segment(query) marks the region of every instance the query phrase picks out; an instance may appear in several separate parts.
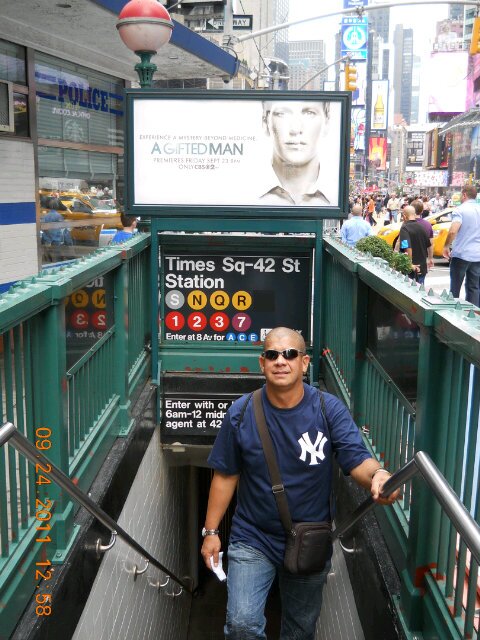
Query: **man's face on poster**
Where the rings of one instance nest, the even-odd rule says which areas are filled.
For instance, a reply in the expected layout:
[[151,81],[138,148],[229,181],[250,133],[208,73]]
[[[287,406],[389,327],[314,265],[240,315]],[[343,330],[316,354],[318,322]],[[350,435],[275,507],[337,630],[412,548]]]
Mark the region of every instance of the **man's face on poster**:
[[325,132],[327,121],[324,105],[313,101],[286,101],[267,103],[264,109],[264,125],[268,134],[272,137],[274,154],[283,162],[290,165],[299,166],[307,164],[317,155],[320,136]]

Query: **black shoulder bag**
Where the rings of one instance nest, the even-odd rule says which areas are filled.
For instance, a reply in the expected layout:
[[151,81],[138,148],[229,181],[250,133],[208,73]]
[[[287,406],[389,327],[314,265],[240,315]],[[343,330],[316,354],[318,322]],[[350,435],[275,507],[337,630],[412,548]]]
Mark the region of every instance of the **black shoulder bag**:
[[[292,523],[285,491],[280,474],[272,441],[266,424],[262,401],[262,390],[260,389],[253,393],[253,399],[255,419],[263,447],[272,486],[282,524],[286,532],[286,546],[284,560],[284,566],[287,571],[293,574],[308,574],[323,571],[332,554],[332,531],[330,522],[320,522],[316,523],[308,522]],[[326,417],[324,407],[324,400],[320,393],[322,405],[322,412]]]

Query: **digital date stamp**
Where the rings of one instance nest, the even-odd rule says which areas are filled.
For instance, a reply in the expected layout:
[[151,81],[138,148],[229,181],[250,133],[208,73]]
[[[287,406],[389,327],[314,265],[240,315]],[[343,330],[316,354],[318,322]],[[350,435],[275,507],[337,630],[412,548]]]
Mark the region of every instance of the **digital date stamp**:
[[[36,544],[41,545],[40,558],[35,564],[35,582],[42,580],[48,585],[48,581],[52,578],[51,562],[48,558],[49,545],[52,541],[51,535],[52,501],[47,497],[38,498],[38,491],[35,502],[35,512],[37,536],[35,540]],[[37,616],[49,616],[52,612],[52,596],[47,585],[42,588],[42,593],[37,593],[35,597],[36,605],[35,611]],[[35,430],[35,448],[39,451],[43,452],[51,448],[51,429],[44,427],[40,427]],[[36,462],[35,471],[36,476],[35,483],[37,487],[52,484],[49,475],[52,468],[50,464]]]

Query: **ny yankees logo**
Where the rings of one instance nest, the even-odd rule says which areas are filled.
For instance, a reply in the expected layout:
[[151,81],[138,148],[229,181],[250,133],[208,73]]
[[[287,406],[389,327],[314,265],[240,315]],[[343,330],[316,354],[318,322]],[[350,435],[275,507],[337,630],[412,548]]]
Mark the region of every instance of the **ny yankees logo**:
[[318,431],[315,443],[312,443],[308,432],[305,432],[298,441],[301,447],[300,461],[305,461],[307,457],[307,453],[310,454],[311,458],[309,466],[319,464],[325,457],[323,450],[328,439],[320,432]]

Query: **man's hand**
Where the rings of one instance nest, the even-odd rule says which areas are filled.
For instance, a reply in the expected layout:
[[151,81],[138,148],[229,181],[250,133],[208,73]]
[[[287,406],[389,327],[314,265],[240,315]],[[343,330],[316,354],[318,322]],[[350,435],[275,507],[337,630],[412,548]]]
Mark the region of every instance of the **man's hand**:
[[451,254],[450,249],[446,246],[444,246],[442,254],[443,254],[443,257],[449,260],[451,256]]
[[385,505],[391,505],[399,498],[400,494],[400,489],[395,490],[388,498],[384,498],[380,497],[381,492],[382,493],[384,485],[391,476],[389,472],[383,470],[374,474],[371,481],[371,488],[370,488],[373,500],[378,504]]
[[427,264],[428,270],[431,270],[434,266],[434,262],[433,258],[429,258]]
[[221,543],[220,539],[218,535],[207,535],[204,539],[201,551],[201,554],[208,569],[212,569],[210,562],[213,555],[213,562],[215,566],[218,566],[219,560],[219,553],[221,549]]
[[421,272],[420,271],[420,265],[416,265],[412,264],[412,270],[417,273]]

